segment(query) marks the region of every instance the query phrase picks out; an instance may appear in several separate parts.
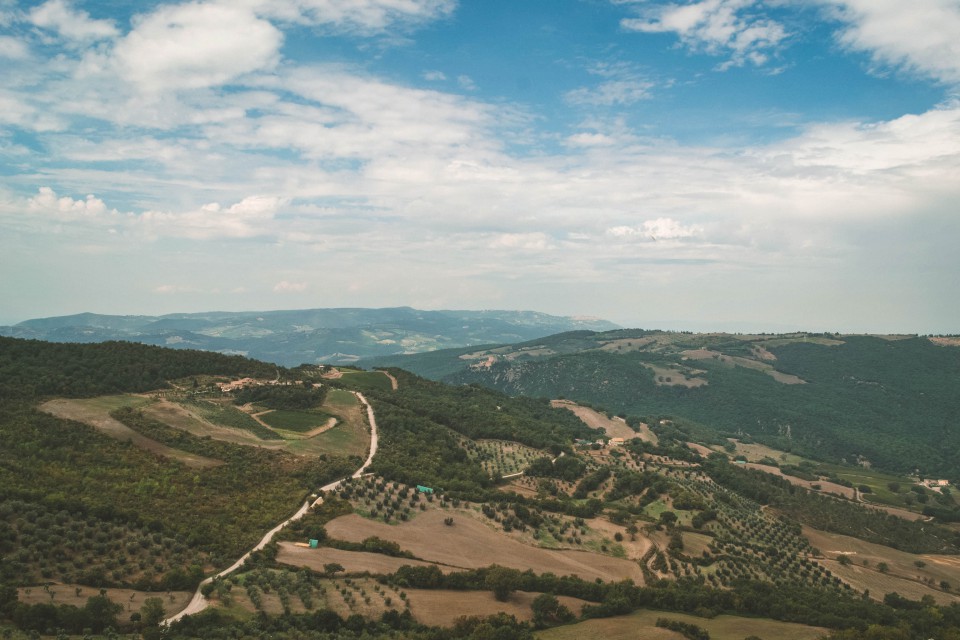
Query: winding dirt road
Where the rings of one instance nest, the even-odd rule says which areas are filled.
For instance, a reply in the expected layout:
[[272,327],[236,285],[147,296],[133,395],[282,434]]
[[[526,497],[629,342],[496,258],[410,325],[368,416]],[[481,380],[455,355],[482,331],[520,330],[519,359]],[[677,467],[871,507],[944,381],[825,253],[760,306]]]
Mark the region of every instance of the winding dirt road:
[[[209,602],[202,592],[203,587],[216,579],[224,577],[241,567],[251,554],[262,549],[272,540],[276,533],[289,524],[303,517],[311,507],[322,502],[324,493],[334,490],[344,481],[341,479],[321,487],[319,491],[321,495],[313,502],[308,499],[295,514],[266,533],[256,546],[244,555],[228,568],[202,581],[187,606],[177,614],[162,621],[160,626],[166,626],[175,622],[186,616],[201,612],[209,606]],[[366,407],[370,430],[370,449],[369,454],[361,467],[354,472],[351,478],[358,478],[362,476],[370,465],[377,450],[378,442],[378,435],[375,417],[372,407],[361,392],[353,392],[361,403]]]

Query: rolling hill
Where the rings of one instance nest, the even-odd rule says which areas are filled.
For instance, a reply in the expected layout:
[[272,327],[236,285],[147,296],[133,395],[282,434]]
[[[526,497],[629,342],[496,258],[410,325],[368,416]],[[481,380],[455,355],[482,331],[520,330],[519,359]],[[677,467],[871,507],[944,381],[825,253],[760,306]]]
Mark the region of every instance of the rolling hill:
[[812,334],[762,335],[705,334],[622,330],[607,332],[571,332],[519,344],[473,349],[460,349],[374,360],[377,365],[397,366],[452,384],[476,383],[511,394],[553,398],[562,397],[597,405],[616,413],[641,417],[673,417],[691,423],[702,433],[752,439],[786,450],[837,462],[871,464],[894,471],[960,479],[954,454],[960,447],[960,349],[938,340],[911,336],[859,336]]
[[573,329],[607,330],[617,328],[615,324],[596,318],[559,317],[530,311],[426,311],[400,307],[377,309],[348,308],[250,312],[215,312],[171,314],[160,316],[122,316],[85,313],[67,316],[28,320],[13,326],[0,327],[0,336],[74,343],[90,343],[121,340],[166,347],[195,349],[247,356],[285,366],[322,363],[337,364],[351,363],[366,357],[418,352],[470,345],[518,342]]

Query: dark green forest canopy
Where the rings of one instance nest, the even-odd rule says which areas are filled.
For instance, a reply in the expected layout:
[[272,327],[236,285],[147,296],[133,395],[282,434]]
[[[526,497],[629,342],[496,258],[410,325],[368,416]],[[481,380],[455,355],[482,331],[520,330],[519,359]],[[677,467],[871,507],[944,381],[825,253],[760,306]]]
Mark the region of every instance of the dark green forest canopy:
[[[683,418],[710,427],[723,436],[747,435],[776,447],[820,459],[853,462],[863,457],[878,467],[902,473],[914,472],[960,480],[960,468],[954,456],[960,448],[960,348],[939,346],[924,338],[887,339],[867,336],[837,336],[832,346],[812,340],[777,340],[774,335],[752,342],[734,336],[679,334],[671,345],[633,351],[598,350],[599,345],[614,339],[644,339],[652,332],[621,332],[564,334],[525,345],[512,345],[514,357],[499,360],[487,368],[472,368],[459,358],[463,351],[447,352],[446,363],[460,362],[453,372],[442,364],[441,353],[412,356],[405,364],[417,371],[422,360],[427,371],[443,371],[442,380],[454,384],[477,383],[513,395],[550,398],[564,397],[602,407],[615,413]],[[712,358],[687,360],[681,351],[705,347],[730,356],[748,356],[752,345],[758,343],[777,358],[771,363],[778,371],[800,377],[807,384],[783,384],[764,372]],[[652,367],[696,368],[708,384],[693,388],[659,383]],[[523,347],[548,347],[555,355],[526,356]]]
[[194,375],[273,376],[277,370],[275,366],[241,357],[191,350],[175,350],[124,342],[108,342],[97,344],[66,344],[0,337],[0,398],[26,398],[48,395],[82,397],[127,392],[140,392],[167,387],[167,381]]

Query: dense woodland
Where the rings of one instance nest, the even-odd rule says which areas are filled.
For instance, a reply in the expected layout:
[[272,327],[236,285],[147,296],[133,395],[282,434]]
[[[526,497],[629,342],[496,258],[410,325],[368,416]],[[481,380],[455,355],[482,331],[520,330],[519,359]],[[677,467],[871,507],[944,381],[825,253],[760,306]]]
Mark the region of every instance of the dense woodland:
[[[561,354],[550,357],[523,357],[497,362],[488,369],[469,369],[462,364],[452,373],[442,365],[443,354],[411,356],[407,364],[419,371],[418,363],[423,359],[425,371],[442,372],[445,381],[457,384],[478,383],[515,395],[555,398],[564,397],[597,405],[616,413],[672,416],[705,425],[721,435],[747,435],[780,449],[819,459],[854,463],[863,457],[878,467],[906,474],[918,469],[922,475],[960,479],[953,452],[960,450],[960,431],[956,428],[960,407],[960,349],[938,346],[923,338],[893,340],[860,336],[842,336],[843,344],[829,346],[808,341],[769,345],[779,371],[801,377],[807,384],[782,384],[763,372],[712,359],[683,362],[678,349],[704,346],[739,357],[748,347],[734,337],[692,336],[672,351],[597,351],[598,341],[625,333],[595,334],[590,351],[575,350],[591,343],[579,333],[572,342],[568,335],[540,340]],[[658,375],[648,365],[664,367],[694,367],[706,372],[697,375],[710,383],[696,388],[658,383]],[[446,352],[446,361],[455,360],[459,351]]]
[[194,351],[179,351],[124,342],[108,342],[89,345],[54,343],[0,337],[0,399],[27,398],[52,395],[74,397],[88,397],[113,393],[149,391],[168,387],[168,381],[203,374],[272,377],[276,372],[275,366],[241,357]]

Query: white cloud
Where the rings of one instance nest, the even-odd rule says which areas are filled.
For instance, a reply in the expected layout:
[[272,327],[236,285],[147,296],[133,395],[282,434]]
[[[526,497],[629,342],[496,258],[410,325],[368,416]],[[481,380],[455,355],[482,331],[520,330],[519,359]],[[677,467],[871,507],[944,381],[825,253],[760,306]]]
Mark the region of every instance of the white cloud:
[[946,178],[951,168],[960,169],[960,103],[951,103],[921,114],[910,114],[888,121],[868,123],[851,122],[812,125],[802,136],[770,147],[789,157],[793,166],[827,168],[853,176],[877,175],[887,179],[939,174],[941,178]]
[[79,216],[90,217],[101,216],[107,212],[107,208],[104,202],[92,195],[88,195],[82,200],[76,200],[68,196],[60,197],[49,187],[40,187],[38,195],[28,199],[28,208],[31,212],[38,213],[55,214],[62,217]]
[[496,235],[489,243],[490,249],[534,251],[542,251],[551,248],[550,238],[545,233],[539,232],[533,233],[504,233]]
[[445,74],[442,71],[434,70],[424,72],[423,78],[428,81],[445,81],[447,78]]
[[630,65],[620,62],[603,61],[592,64],[587,70],[590,74],[604,79],[598,85],[578,88],[567,92],[563,97],[568,104],[586,106],[627,106],[651,97],[651,89],[656,85],[644,77]]
[[274,236],[278,234],[272,225],[279,210],[288,203],[288,199],[272,196],[249,196],[227,207],[215,202],[204,205],[194,210],[177,212],[148,210],[141,213],[123,212],[108,208],[104,201],[90,194],[84,199],[75,199],[69,196],[59,196],[51,187],[41,187],[36,195],[26,200],[27,210],[34,214],[41,224],[45,218],[59,223],[79,226],[110,227],[121,230],[125,235],[149,239],[168,237],[201,240],[220,238],[245,238]]
[[703,234],[703,227],[699,225],[684,225],[670,218],[661,217],[653,220],[647,220],[639,226],[629,226],[623,225],[612,227],[607,230],[608,235],[619,238],[643,238],[651,240],[672,240],[695,237]]
[[278,60],[283,34],[268,21],[259,18],[250,10],[242,7],[207,2],[162,6],[152,13],[136,18],[133,30],[117,43],[114,52],[115,61],[124,78],[148,91],[203,88],[225,84],[243,74],[271,68]]
[[650,97],[650,89],[655,85],[650,82],[638,80],[610,80],[599,84],[595,87],[583,87],[567,92],[564,97],[567,102],[577,105],[600,106],[623,106],[630,105]]
[[0,36],[0,58],[5,58],[11,60],[21,60],[27,58],[29,54],[29,49],[26,43],[21,40],[8,36]]
[[314,25],[326,26],[337,31],[364,34],[380,33],[399,26],[420,24],[449,16],[456,7],[456,0],[237,0],[243,4],[255,9],[259,14],[289,21],[303,22]]
[[305,291],[307,288],[307,284],[303,282],[291,282],[284,280],[274,285],[273,290],[274,292],[283,293],[297,293]]
[[615,145],[618,140],[608,135],[600,133],[591,133],[581,132],[583,133],[573,134],[566,139],[567,145],[575,147],[607,147]]
[[193,286],[189,286],[169,284],[162,284],[153,288],[153,292],[158,294],[167,295],[186,293],[201,293],[202,290]]
[[877,64],[904,68],[949,83],[960,83],[960,3],[956,0],[925,0],[921,2],[904,2],[900,0],[819,0],[834,9],[834,17],[848,24],[839,36],[840,42],[851,49],[870,53]]
[[49,0],[45,3],[34,7],[29,13],[29,20],[35,26],[57,32],[62,37],[68,40],[79,42],[88,42],[115,38],[119,32],[111,20],[94,20],[85,11],[77,10],[66,0]]
[[130,223],[134,232],[144,234],[150,237],[177,237],[199,240],[215,238],[250,238],[271,236],[275,233],[270,224],[279,210],[286,202],[284,198],[264,196],[250,196],[226,208],[215,202],[205,205],[196,210],[184,212],[167,212],[150,210],[132,217]]
[[711,55],[731,55],[730,60],[720,67],[740,66],[747,62],[762,66],[768,61],[770,52],[774,51],[788,35],[782,25],[774,20],[751,13],[760,4],[755,0],[703,0],[689,4],[671,4],[647,8],[642,18],[628,18],[621,20],[621,26],[627,30],[648,33],[676,33],[684,44],[696,51],[702,50]]

